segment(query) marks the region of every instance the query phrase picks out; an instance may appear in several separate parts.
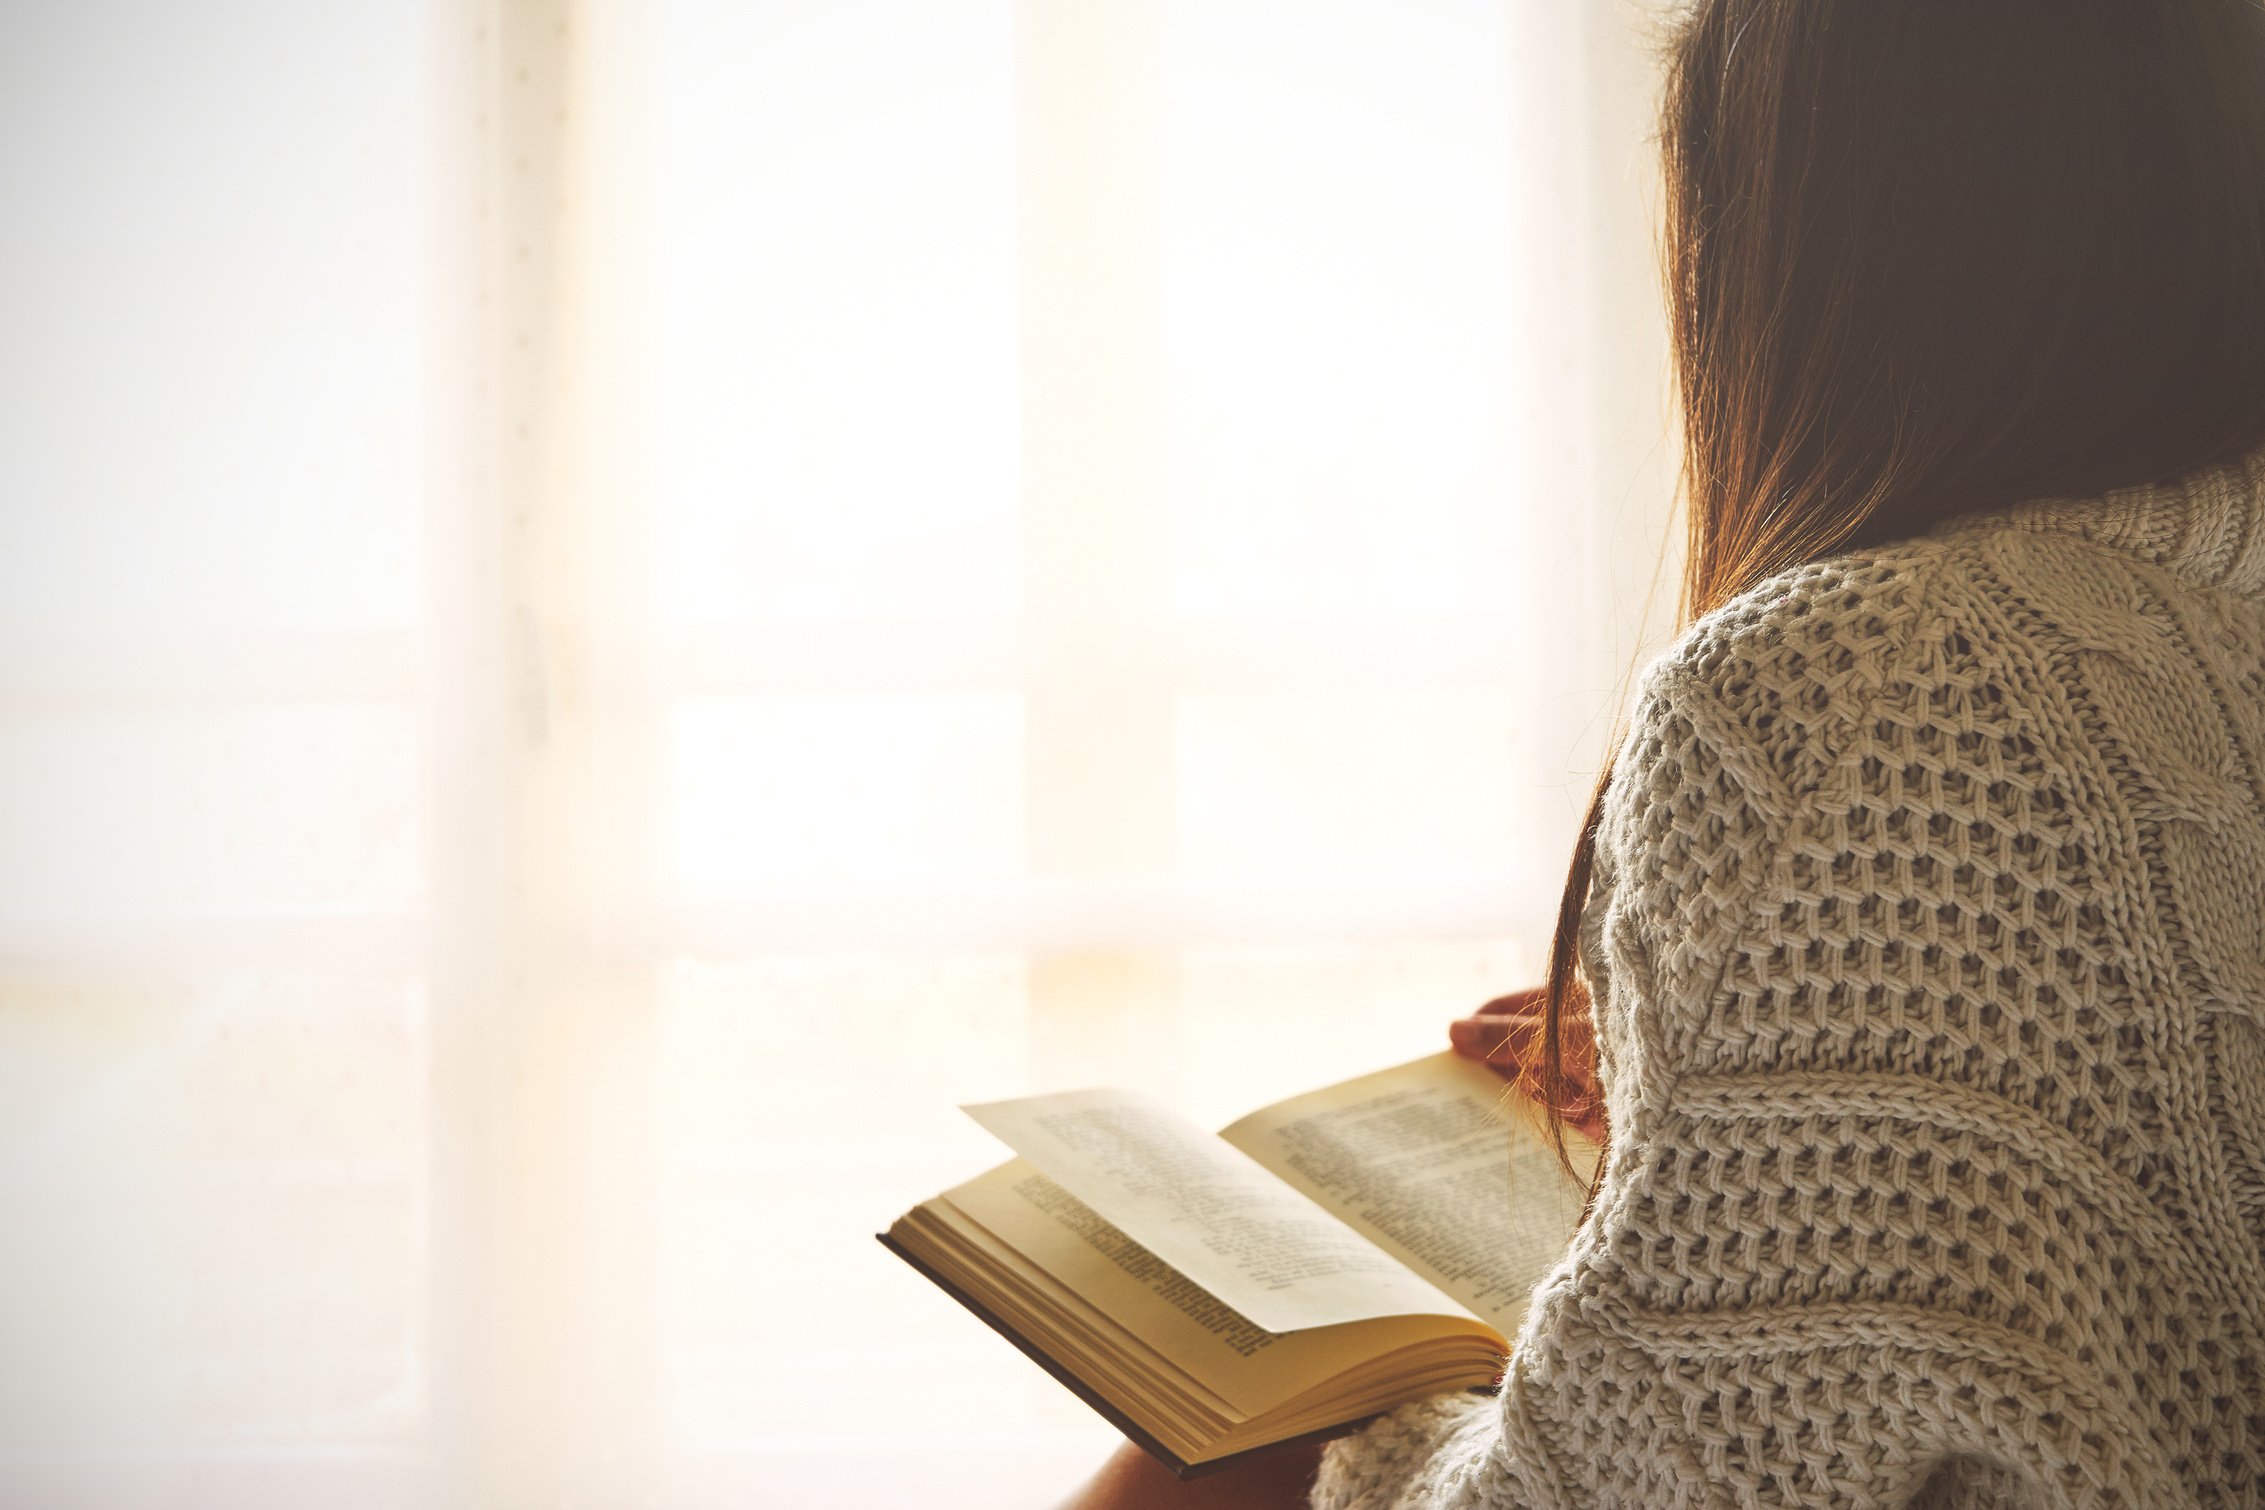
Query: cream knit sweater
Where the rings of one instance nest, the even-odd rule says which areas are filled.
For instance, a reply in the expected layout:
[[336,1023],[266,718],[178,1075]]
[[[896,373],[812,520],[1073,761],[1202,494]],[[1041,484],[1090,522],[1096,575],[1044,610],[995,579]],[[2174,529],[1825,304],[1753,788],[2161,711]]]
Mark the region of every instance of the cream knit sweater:
[[1598,1207],[1529,1309],[1499,1398],[1457,1394],[1405,1407],[1326,1451],[1313,1505],[1572,1510],[1695,1507],[2265,1506],[2265,450],[2242,462],[2092,499],[2037,501],[1785,573],[1705,617],[1646,671],[1602,829],[1583,939],[1615,1144]]

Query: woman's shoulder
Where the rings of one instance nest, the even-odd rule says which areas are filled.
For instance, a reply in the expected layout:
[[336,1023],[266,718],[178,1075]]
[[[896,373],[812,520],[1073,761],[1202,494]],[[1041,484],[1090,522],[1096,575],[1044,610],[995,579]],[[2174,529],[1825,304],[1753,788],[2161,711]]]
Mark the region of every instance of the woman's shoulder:
[[2041,529],[2025,514],[1993,514],[1961,519],[1930,533],[1831,556],[1771,575],[1695,620],[1646,668],[1639,682],[1637,724],[1668,718],[1701,721],[1710,737],[1757,760],[1790,795],[1803,795],[1876,744],[1922,741],[1924,758],[1939,768],[1988,755],[1989,734],[2058,717],[2067,701],[2049,668],[2081,646],[2119,643],[2141,633],[2148,562],[2071,530]]
[[1943,580],[1970,542],[1920,537],[1807,562],[1767,577],[1694,620],[1644,669],[1639,678],[1631,744],[1639,749],[1662,721],[1697,726],[1689,732],[1766,773],[1773,784],[1798,794],[1822,780],[1850,736],[1866,722],[1882,695],[1904,678],[1909,661],[1925,658],[1944,629]]

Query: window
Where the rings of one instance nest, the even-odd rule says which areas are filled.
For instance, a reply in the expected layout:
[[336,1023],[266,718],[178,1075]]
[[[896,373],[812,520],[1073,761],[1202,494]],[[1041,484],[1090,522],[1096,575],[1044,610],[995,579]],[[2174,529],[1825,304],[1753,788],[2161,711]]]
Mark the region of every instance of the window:
[[0,1499],[114,1504],[771,1503],[1043,1498],[1107,1450],[1108,1428],[871,1241],[897,1211],[1001,1157],[955,1103],[1096,1080],[1144,1086],[1209,1119],[1439,1045],[1448,1016],[1536,974],[1586,782],[1642,635],[1666,496],[1641,38],[1614,4],[785,0],[165,8],[109,1],[0,23],[0,168],[16,226],[0,267],[0,1081]]

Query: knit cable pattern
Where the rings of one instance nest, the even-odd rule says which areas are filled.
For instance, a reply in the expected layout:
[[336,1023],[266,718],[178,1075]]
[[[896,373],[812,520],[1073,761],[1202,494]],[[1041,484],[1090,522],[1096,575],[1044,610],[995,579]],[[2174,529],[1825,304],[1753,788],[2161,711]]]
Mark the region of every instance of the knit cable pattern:
[[1602,826],[1582,945],[1615,1144],[1597,1209],[1533,1300],[1498,1397],[1446,1396],[1407,1406],[1325,1451],[1315,1510],[1418,1506],[1529,1510],[1698,1507],[2265,1507],[2265,451],[2155,485],[2023,504],[1781,574],[1703,618],[1646,670]]

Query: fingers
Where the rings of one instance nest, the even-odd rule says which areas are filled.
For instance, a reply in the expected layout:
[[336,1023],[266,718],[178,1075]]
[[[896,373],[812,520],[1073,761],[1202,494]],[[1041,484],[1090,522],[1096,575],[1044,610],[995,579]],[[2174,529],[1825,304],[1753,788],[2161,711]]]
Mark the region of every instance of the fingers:
[[1538,1043],[1543,1024],[1539,1017],[1498,1015],[1486,1016],[1475,1015],[1451,1021],[1449,1034],[1451,1046],[1460,1054],[1498,1064],[1513,1065]]
[[1547,987],[1537,986],[1517,990],[1497,997],[1481,1005],[1474,1015],[1517,1015],[1542,1012],[1546,1003]]
[[[1451,1021],[1449,1032],[1451,1045],[1458,1054],[1483,1062],[1507,1079],[1516,1079],[1521,1067],[1539,1059],[1546,1020],[1538,1013],[1473,1015]],[[1606,1131],[1601,1109],[1595,1101],[1599,1090],[1592,1061],[1587,1058],[1588,1034],[1567,1031],[1565,1045],[1567,1056],[1563,1066],[1570,1110],[1579,1109],[1566,1125],[1596,1142],[1604,1141]],[[1566,1019],[1565,1028],[1586,1027],[1586,1019]]]
[[1449,1036],[1451,1045],[1456,1053],[1483,1063],[1506,1078],[1515,1078],[1521,1055],[1520,1045],[1509,1027],[1513,1020],[1496,1017],[1479,1017],[1473,1016],[1450,1022]]
[[[1541,1016],[1468,1016],[1449,1023],[1449,1041],[1456,1052],[1503,1066],[1515,1066],[1541,1056],[1547,1024]],[[1562,1025],[1563,1068],[1569,1082],[1583,1088],[1593,1085],[1593,1042],[1583,1021],[1568,1018]]]

